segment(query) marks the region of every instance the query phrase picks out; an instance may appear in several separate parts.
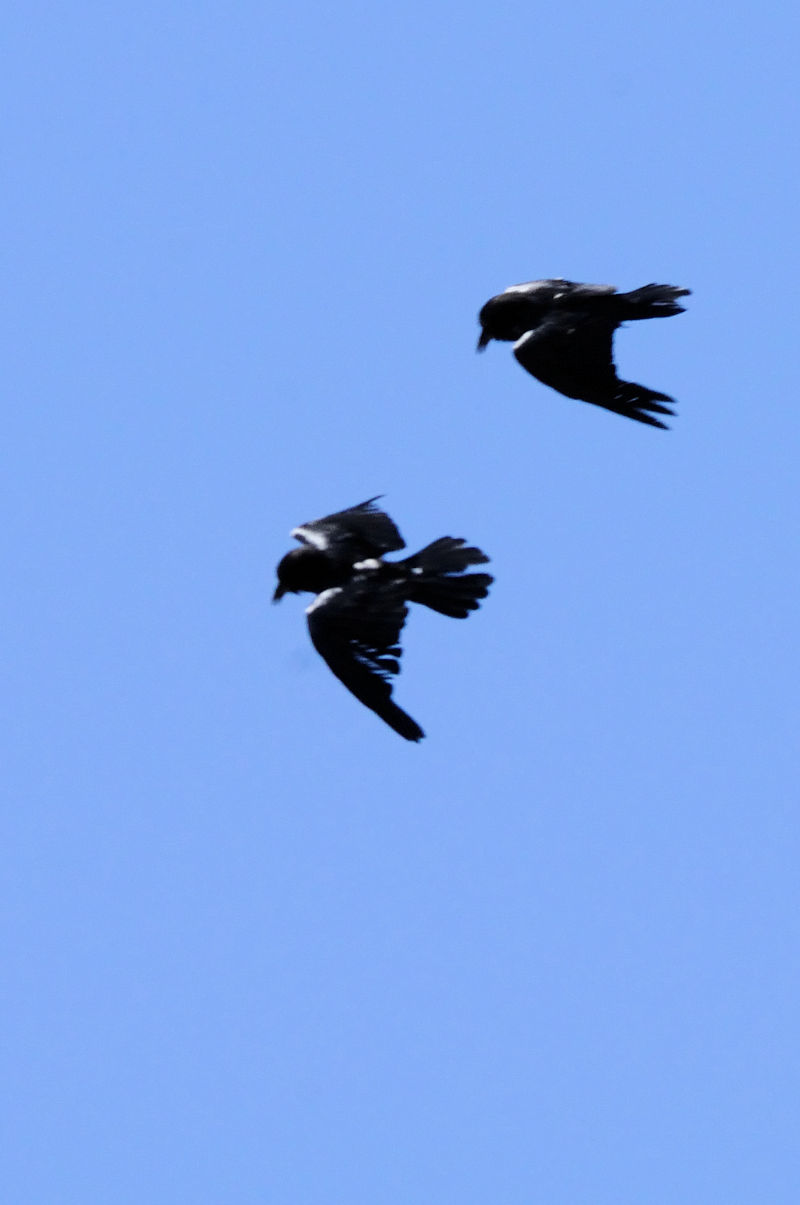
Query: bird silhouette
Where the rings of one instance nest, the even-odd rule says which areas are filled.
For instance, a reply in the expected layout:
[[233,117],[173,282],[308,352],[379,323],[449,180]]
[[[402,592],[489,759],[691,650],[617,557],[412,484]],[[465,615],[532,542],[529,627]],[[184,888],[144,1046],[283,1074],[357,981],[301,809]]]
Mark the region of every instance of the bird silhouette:
[[669,285],[649,284],[627,293],[617,293],[615,286],[582,284],[559,279],[546,279],[512,286],[488,300],[479,313],[481,333],[476,350],[483,351],[492,339],[514,343],[513,353],[521,365],[542,383],[567,396],[599,406],[648,425],[665,429],[667,425],[652,414],[672,416],[674,400],[668,395],[619,378],[613,359],[613,333],[624,321],[673,316],[685,310],[675,299],[690,294],[690,290]]
[[290,534],[302,544],[285,555],[277,566],[278,581],[273,602],[290,592],[310,592],[317,595],[305,611],[312,644],[345,687],[405,739],[418,742],[425,734],[419,725],[392,700],[392,677],[400,671],[400,635],[412,601],[454,618],[465,618],[487,594],[493,578],[487,573],[463,573],[469,566],[488,563],[488,556],[464,540],[447,536],[437,539],[412,556],[396,561],[384,561],[384,554],[406,547],[392,519],[375,505],[378,497],[294,528]]

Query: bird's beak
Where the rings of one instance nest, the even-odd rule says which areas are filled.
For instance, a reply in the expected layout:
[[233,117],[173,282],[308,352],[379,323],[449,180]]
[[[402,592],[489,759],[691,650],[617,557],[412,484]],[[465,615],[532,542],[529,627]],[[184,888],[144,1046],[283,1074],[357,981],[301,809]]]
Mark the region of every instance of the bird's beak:
[[279,602],[286,592],[285,587],[279,583],[275,590],[272,600],[273,604]]
[[488,344],[491,340],[492,336],[488,334],[485,328],[482,330],[477,344],[476,351],[480,352],[484,351]]

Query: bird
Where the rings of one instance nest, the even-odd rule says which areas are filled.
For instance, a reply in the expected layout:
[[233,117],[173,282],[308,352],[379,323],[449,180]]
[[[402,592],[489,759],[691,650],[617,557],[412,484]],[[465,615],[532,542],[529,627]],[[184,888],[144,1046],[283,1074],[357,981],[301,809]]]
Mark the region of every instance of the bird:
[[354,506],[294,528],[290,533],[302,545],[289,551],[278,564],[274,603],[288,593],[311,592],[316,596],[305,611],[312,644],[334,674],[353,695],[407,741],[418,742],[425,736],[421,727],[392,700],[392,676],[400,672],[400,634],[408,614],[408,604],[415,601],[452,618],[465,618],[486,597],[493,577],[486,573],[463,573],[468,567],[488,563],[488,556],[462,539],[445,536],[433,541],[417,553],[402,560],[386,561],[383,554],[404,549],[405,543],[392,519],[374,504],[383,496],[378,495]]
[[627,293],[618,293],[615,286],[578,283],[556,278],[513,285],[488,300],[479,312],[481,331],[476,350],[483,351],[492,339],[514,343],[513,352],[519,363],[542,383],[571,398],[588,402],[648,425],[668,430],[667,425],[652,414],[673,416],[673,397],[618,378],[612,348],[614,332],[624,321],[672,316],[685,311],[676,299],[690,294],[690,289],[652,283]]

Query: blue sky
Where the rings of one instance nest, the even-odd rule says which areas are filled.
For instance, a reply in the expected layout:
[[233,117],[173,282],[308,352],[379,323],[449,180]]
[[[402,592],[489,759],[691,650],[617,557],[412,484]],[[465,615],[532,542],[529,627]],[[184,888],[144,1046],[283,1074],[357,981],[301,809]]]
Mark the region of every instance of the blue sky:
[[[175,4],[13,4],[6,18],[3,495],[4,777],[3,1199],[18,1205],[273,1205],[708,1205],[795,1204],[800,1193],[798,991],[796,344],[798,16],[782,6],[611,5]],[[404,743],[342,690],[309,645],[300,599],[269,606],[274,571],[293,525],[379,493],[412,549],[441,534],[464,535],[490,552],[497,581],[485,608],[463,625],[420,610],[409,621],[397,698],[429,733],[420,747]],[[619,332],[622,373],[677,397],[680,415],[664,434],[560,397],[522,373],[505,345],[474,356],[477,308],[508,283],[552,274],[632,288],[655,279],[693,288],[687,315]]]

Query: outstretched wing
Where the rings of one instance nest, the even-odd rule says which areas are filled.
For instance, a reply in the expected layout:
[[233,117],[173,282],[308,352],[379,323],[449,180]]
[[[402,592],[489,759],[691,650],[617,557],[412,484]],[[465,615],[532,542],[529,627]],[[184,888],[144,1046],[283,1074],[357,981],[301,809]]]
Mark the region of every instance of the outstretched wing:
[[391,517],[374,505],[380,495],[355,506],[304,524],[293,529],[290,534],[305,544],[324,551],[332,549],[352,555],[354,561],[405,548],[405,543]]
[[425,734],[416,722],[392,701],[391,676],[400,672],[400,634],[407,615],[407,605],[396,583],[379,583],[358,577],[347,585],[326,590],[319,594],[307,609],[308,626],[312,642],[333,673],[364,705],[372,710],[395,731],[409,741],[419,741]]
[[551,314],[534,330],[527,332],[514,344],[513,351],[518,362],[537,379],[567,396],[597,405],[646,424],[666,429],[666,425],[646,411],[669,415],[674,413],[663,403],[674,403],[671,397],[634,383],[624,382],[618,377],[613,359],[613,335],[618,323],[614,320],[595,317],[579,311],[565,311]]

